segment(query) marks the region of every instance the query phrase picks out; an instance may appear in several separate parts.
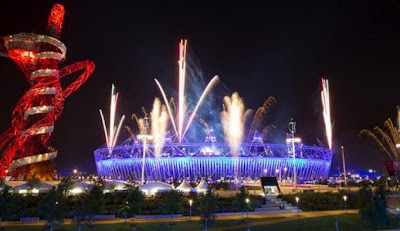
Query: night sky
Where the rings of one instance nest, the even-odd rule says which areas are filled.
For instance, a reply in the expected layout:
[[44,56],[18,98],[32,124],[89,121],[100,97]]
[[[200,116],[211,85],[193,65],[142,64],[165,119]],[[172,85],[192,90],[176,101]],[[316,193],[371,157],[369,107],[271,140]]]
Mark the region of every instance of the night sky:
[[[292,116],[297,123],[298,133],[308,145],[318,144],[317,138],[326,144],[320,97],[320,79],[322,75],[330,80],[333,127],[334,158],[331,170],[336,170],[341,163],[340,145],[345,145],[347,169],[372,168],[384,171],[383,161],[387,158],[370,141],[358,135],[361,129],[381,125],[389,117],[395,121],[400,72],[400,4],[394,1],[364,1],[349,3],[345,1],[318,1],[305,5],[297,3],[254,5],[187,5],[183,2],[160,5],[139,5],[134,1],[65,1],[66,12],[61,41],[68,47],[67,60],[61,63],[61,67],[80,60],[90,59],[96,63],[95,72],[86,83],[66,100],[63,113],[56,122],[50,144],[60,150],[56,162],[59,170],[63,172],[76,168],[95,173],[93,150],[104,144],[104,136],[98,109],[103,108],[108,113],[110,87],[113,82],[120,93],[119,113],[127,115],[140,112],[142,105],[150,110],[154,97],[161,96],[153,79],[157,77],[165,86],[175,90],[178,84],[177,47],[180,38],[189,39],[189,52],[195,57],[208,82],[216,73],[221,77],[221,84],[228,93],[238,92],[244,99],[247,108],[257,109],[268,96],[275,96],[277,103],[270,116],[270,122],[276,125],[275,137],[283,137],[287,131],[287,124]],[[45,33],[48,14],[54,1],[7,1],[1,5],[0,24],[0,36],[21,32]],[[0,77],[2,81],[0,95],[0,133],[10,126],[11,113],[17,101],[30,86],[19,69],[10,59],[0,58]],[[123,131],[120,141],[128,137]]]

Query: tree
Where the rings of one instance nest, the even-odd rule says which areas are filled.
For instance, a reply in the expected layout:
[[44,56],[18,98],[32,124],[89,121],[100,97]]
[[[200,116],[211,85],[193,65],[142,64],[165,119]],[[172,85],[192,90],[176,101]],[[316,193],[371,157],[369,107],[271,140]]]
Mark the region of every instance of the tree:
[[94,183],[92,188],[85,198],[84,205],[84,209],[86,214],[89,218],[89,223],[92,228],[94,221],[94,216],[97,214],[101,214],[103,211],[105,204],[105,200],[103,192],[104,186],[104,182],[99,181]]
[[391,224],[390,220],[387,213],[387,204],[385,186],[386,185],[382,184],[377,187],[374,197],[374,202],[372,206],[372,214],[373,228],[380,229],[385,229],[390,228]]
[[205,226],[207,226],[209,221],[212,223],[215,219],[215,214],[217,210],[217,199],[213,193],[212,194],[211,190],[207,190],[206,194],[200,195],[199,200],[199,209],[198,209],[202,220]]
[[246,200],[249,196],[249,194],[247,190],[243,185],[240,189],[240,191],[238,194],[237,193],[233,202],[234,207],[241,211],[242,219],[240,220],[244,221],[243,214],[243,212],[247,209],[249,209],[249,205],[247,204]]
[[78,223],[78,231],[81,231],[82,223],[86,218],[85,199],[88,196],[85,194],[79,194],[76,198],[74,210],[75,217]]
[[137,187],[132,190],[129,191],[128,194],[126,202],[125,212],[129,213],[127,214],[132,214],[133,222],[133,230],[135,230],[135,216],[141,212],[141,208],[145,200],[145,198],[142,192],[141,192]]
[[73,185],[73,180],[71,176],[67,176],[62,179],[61,180],[57,187],[57,190],[64,195],[65,195],[72,189]]
[[7,219],[9,216],[11,211],[10,209],[10,205],[11,199],[12,201],[11,195],[9,192],[9,187],[5,186],[4,187],[4,188],[0,195],[0,231],[2,228],[2,219],[5,218]]
[[173,190],[170,191],[164,194],[164,201],[163,206],[164,210],[167,214],[171,214],[171,223],[169,224],[173,225],[174,224],[173,217],[174,214],[177,213],[181,212],[182,207],[180,198],[179,193]]
[[54,187],[48,192],[48,193],[40,195],[38,206],[38,210],[39,214],[43,216],[47,221],[48,222],[46,225],[50,224],[50,230],[52,231],[53,229],[54,224],[55,220],[59,220],[59,221],[63,220],[63,210],[64,212],[63,205],[63,200],[62,196],[58,194]]
[[369,213],[370,215],[370,205],[372,202],[372,190],[365,184],[364,184],[358,193],[358,198],[359,198],[357,206],[359,210],[359,214],[361,215],[363,221],[367,221],[370,220]]
[[385,229],[390,228],[391,225],[390,220],[387,214],[387,205],[385,188],[385,184],[380,184],[376,190],[373,195],[372,190],[365,185],[359,190],[359,200],[358,204],[359,210],[363,223],[368,227],[376,229]]

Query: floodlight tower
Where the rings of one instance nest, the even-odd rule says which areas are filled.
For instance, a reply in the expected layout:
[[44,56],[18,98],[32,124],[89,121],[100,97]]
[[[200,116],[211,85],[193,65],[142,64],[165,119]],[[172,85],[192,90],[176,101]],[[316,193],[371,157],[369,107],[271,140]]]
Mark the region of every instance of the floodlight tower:
[[293,118],[291,118],[291,122],[289,122],[289,130],[291,133],[291,137],[286,139],[287,144],[288,143],[291,143],[292,148],[293,160],[293,177],[294,187],[297,188],[297,180],[296,163],[296,158],[295,147],[295,143],[300,143],[301,141],[301,139],[297,137],[297,138],[295,137],[296,127],[296,122],[293,121]]
[[[82,85],[91,75],[95,67],[93,61],[81,61],[59,69],[58,64],[66,59],[66,47],[60,40],[65,11],[63,5],[55,4],[52,8],[48,20],[48,35],[29,33],[21,33],[0,37],[0,51],[4,51],[20,68],[23,72],[31,86],[21,98],[12,113],[11,127],[0,135],[0,151],[5,147],[0,160],[0,178],[4,178],[8,175],[14,180],[27,180],[34,177],[44,180],[56,179],[54,159],[57,155],[57,150],[47,144],[54,129],[54,123],[62,112],[65,99]],[[84,70],[82,74],[66,88],[62,89],[61,79],[79,70]]]
[[143,185],[144,183],[145,164],[145,160],[147,145],[147,141],[153,139],[153,136],[149,135],[148,136],[149,126],[149,118],[146,116],[144,119],[144,134],[141,134],[136,137],[143,142],[143,153],[142,166],[141,179],[141,183],[139,184]]

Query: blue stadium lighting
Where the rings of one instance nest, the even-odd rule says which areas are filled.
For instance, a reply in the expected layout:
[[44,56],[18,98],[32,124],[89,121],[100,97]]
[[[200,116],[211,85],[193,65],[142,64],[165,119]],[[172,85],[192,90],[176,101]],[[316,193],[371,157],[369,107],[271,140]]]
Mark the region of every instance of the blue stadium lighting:
[[[212,181],[233,179],[234,174],[234,169],[236,165],[239,180],[257,180],[262,176],[275,176],[275,170],[278,169],[282,172],[282,179],[289,181],[293,179],[293,156],[292,152],[288,152],[290,144],[271,144],[259,142],[256,137],[255,142],[241,144],[239,153],[239,157],[232,157],[229,145],[214,142],[194,143],[166,143],[162,152],[161,157],[156,158],[153,152],[154,148],[152,144],[147,145],[144,177],[146,181],[158,180],[165,181],[185,179],[198,180],[204,177]],[[142,162],[143,144],[128,139],[122,145],[113,147],[111,156],[108,147],[100,148],[94,151],[96,166],[99,175],[108,179],[139,181],[142,173]],[[330,169],[332,157],[332,150],[323,147],[300,145],[295,146],[297,180],[307,180],[327,177]]]

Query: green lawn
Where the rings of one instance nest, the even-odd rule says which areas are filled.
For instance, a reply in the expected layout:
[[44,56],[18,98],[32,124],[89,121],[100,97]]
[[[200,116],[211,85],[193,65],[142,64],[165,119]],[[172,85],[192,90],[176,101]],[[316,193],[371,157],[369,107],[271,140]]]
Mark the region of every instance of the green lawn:
[[[288,219],[278,217],[270,218],[250,219],[251,229],[253,231],[275,230],[290,231],[294,230],[298,231],[305,230],[303,231],[321,230],[326,231],[335,230],[336,216],[325,216],[321,217],[304,218],[296,220],[286,220]],[[172,231],[205,230],[198,221],[175,222],[177,223],[172,226],[167,223],[138,223],[136,231],[142,231],[148,230],[155,231]],[[353,230],[367,230],[362,227],[361,221],[358,214],[343,214],[339,216],[339,225],[340,231]],[[219,220],[213,225],[209,226],[209,231],[242,231],[247,230],[247,224],[240,223],[238,220]],[[88,228],[87,226],[83,226],[82,231],[88,230],[93,231],[107,231],[111,230],[116,231],[125,231],[132,230],[132,226],[129,224],[97,224],[92,228]],[[43,226],[19,226],[17,227],[5,227],[5,231],[20,231],[24,230],[35,231],[39,231],[43,230]],[[54,231],[77,231],[77,224],[73,225],[57,225]],[[398,223],[400,220],[392,218],[394,222]],[[264,224],[270,222],[273,224]]]

